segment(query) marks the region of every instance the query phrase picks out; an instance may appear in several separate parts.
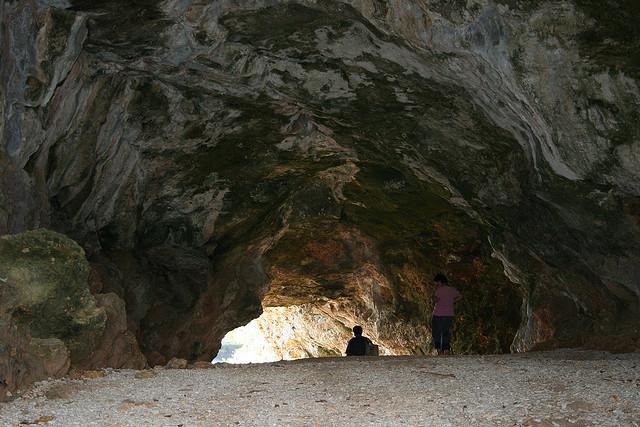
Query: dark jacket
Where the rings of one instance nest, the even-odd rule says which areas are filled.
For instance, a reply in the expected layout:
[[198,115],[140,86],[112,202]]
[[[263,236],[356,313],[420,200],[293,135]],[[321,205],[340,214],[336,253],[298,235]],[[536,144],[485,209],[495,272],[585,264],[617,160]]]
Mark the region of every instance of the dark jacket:
[[373,343],[369,338],[362,336],[354,336],[349,342],[346,351],[347,356],[365,356],[367,351],[367,345]]

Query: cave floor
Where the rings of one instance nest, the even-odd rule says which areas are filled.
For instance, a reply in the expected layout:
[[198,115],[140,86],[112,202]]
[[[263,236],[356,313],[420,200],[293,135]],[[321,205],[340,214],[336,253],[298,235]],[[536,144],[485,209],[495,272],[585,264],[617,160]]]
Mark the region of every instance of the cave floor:
[[553,352],[490,356],[335,358],[314,359],[253,365],[217,365],[210,369],[156,369],[152,371],[106,370],[103,377],[43,381],[11,402],[0,405],[0,424],[10,426],[31,423],[66,426],[113,426],[308,425],[421,425],[446,426],[450,425],[597,426],[640,426],[640,353],[616,355],[600,352],[566,350]]

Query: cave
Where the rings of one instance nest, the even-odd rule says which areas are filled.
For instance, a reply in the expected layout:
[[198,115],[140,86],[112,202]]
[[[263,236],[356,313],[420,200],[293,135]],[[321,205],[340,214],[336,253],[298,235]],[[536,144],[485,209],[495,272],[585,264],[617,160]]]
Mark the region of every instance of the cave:
[[482,2],[335,1],[247,2],[137,1],[42,1],[3,2],[2,53],[2,144],[0,148],[0,236],[44,227],[65,234],[80,244],[89,262],[91,292],[116,294],[126,308],[126,325],[151,367],[173,359],[214,360],[227,333],[247,324],[271,346],[264,358],[290,359],[342,355],[353,325],[360,324],[385,355],[432,354],[430,327],[435,273],[444,272],[464,296],[457,310],[453,347],[455,354],[505,353],[574,346],[627,350],[640,344],[640,101],[638,51],[637,6],[626,4],[611,11],[587,1],[547,2],[494,1]]

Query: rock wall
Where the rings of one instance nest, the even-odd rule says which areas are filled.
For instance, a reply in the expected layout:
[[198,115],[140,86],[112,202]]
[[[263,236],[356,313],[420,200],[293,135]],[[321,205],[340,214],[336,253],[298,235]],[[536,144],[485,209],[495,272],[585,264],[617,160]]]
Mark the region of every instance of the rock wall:
[[487,1],[250,1],[246,2],[142,1],[26,1],[2,3],[2,145],[0,149],[0,233],[45,226],[69,235],[84,246],[105,292],[114,292],[126,302],[128,325],[153,365],[174,357],[210,359],[225,332],[259,315],[263,306],[338,306],[332,316],[382,328],[389,324],[390,334],[412,338],[395,345],[413,352],[427,347],[433,273],[445,271],[466,296],[457,320],[457,351],[490,352],[574,345],[637,348],[640,288],[640,169],[638,7],[633,1],[610,1],[607,6],[585,0],[553,2]]
[[38,380],[65,375],[71,366],[80,369],[108,367],[143,368],[147,361],[140,352],[134,336],[127,330],[124,303],[114,294],[99,294],[94,299],[89,290],[89,265],[85,258],[83,249],[65,236],[46,230],[36,230],[20,234],[0,237],[0,375],[3,385],[0,389],[0,401],[17,389]]

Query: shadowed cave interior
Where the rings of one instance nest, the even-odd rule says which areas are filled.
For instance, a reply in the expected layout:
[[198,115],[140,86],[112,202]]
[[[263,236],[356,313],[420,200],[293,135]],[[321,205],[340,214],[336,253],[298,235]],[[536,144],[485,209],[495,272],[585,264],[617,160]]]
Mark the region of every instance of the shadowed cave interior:
[[[172,358],[211,361],[228,332],[249,323],[248,342],[269,342],[261,358],[291,358],[342,355],[353,325],[360,324],[385,355],[429,354],[434,274],[444,272],[465,297],[457,306],[453,348],[455,354],[481,354],[580,346],[632,352],[640,342],[640,135],[637,42],[637,6],[627,1],[610,10],[589,1],[545,2],[496,1],[448,2],[244,2],[135,1],[125,7],[116,0],[55,2],[29,1],[4,3],[2,79],[4,103],[0,163],[0,234],[7,246],[1,258],[0,278],[10,278],[11,289],[32,289],[35,277],[46,278],[53,300],[65,298],[67,274],[42,261],[58,250],[57,259],[71,259],[79,272],[73,292],[74,309],[47,326],[32,316],[45,304],[28,291],[24,300],[4,299],[0,334],[18,342],[14,330],[31,339],[58,338],[55,349],[73,349],[59,367],[164,365]],[[124,347],[120,359],[88,356],[104,335]]]

